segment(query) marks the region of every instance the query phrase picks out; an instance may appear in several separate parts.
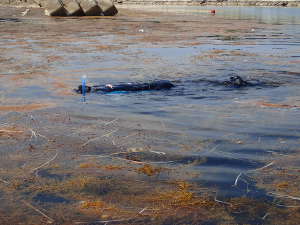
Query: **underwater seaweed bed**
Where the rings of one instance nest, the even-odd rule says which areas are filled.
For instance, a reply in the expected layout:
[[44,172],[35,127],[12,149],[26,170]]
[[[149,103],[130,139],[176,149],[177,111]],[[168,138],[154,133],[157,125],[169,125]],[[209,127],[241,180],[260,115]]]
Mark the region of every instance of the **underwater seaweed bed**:
[[[15,131],[31,131],[20,139],[10,135],[1,136],[8,142],[1,142],[2,149],[8,148],[9,142],[14,142],[14,146],[21,141],[23,145],[18,144],[20,149],[1,151],[1,195],[4,199],[0,209],[5,216],[0,217],[1,224],[17,222],[16,215],[21,215],[26,224],[46,223],[63,224],[93,224],[98,223],[133,224],[275,224],[295,224],[300,217],[299,194],[299,181],[297,156],[285,156],[284,160],[278,159],[260,168],[239,174],[232,185],[238,188],[245,189],[245,193],[238,196],[228,196],[220,194],[222,187],[215,186],[209,188],[203,183],[196,182],[195,177],[201,177],[201,170],[196,170],[197,166],[207,164],[211,159],[200,158],[183,160],[186,156],[174,155],[168,156],[168,148],[161,146],[160,152],[144,147],[132,148],[117,147],[119,141],[131,143],[131,138],[141,143],[144,138],[157,140],[155,135],[148,136],[147,131],[139,131],[140,139],[136,136],[128,137],[127,133],[132,133],[136,128],[129,129],[126,125],[128,121],[120,119],[95,118],[100,127],[108,130],[104,133],[112,133],[106,124],[119,129],[108,137],[95,139],[87,144],[83,134],[91,132],[91,126],[87,126],[74,120],[72,114],[67,115],[61,110],[59,114],[56,109],[52,109],[57,112],[54,116],[49,110],[32,112],[29,118],[34,119],[34,128],[28,127],[28,115],[21,113],[11,113],[4,119],[8,122],[18,120],[19,128],[6,125],[7,131],[10,126]],[[263,198],[251,197],[250,193],[255,186],[257,191],[262,190],[268,191]],[[71,128],[76,132],[63,137],[56,135]],[[196,142],[202,151],[209,142]],[[186,144],[184,152],[191,151],[193,142],[190,147]],[[93,128],[93,133],[103,131]],[[137,155],[134,157],[125,157],[133,153]],[[255,180],[255,184],[251,184],[250,177]],[[42,122],[38,122],[40,118],[44,118]],[[9,160],[9,166],[4,162]],[[87,119],[86,124],[91,124]],[[98,137],[104,136],[98,133]],[[49,122],[44,121],[47,117]]]

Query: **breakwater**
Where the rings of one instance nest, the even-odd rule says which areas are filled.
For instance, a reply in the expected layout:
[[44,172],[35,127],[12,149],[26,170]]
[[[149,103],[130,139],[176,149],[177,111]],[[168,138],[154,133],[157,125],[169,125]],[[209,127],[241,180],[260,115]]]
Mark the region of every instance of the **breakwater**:
[[[229,6],[261,6],[284,7],[300,7],[300,0],[242,0],[114,0],[115,5],[120,5],[122,4],[127,5],[208,5]],[[46,4],[47,0],[0,0],[0,5],[5,5],[31,7],[42,7]]]

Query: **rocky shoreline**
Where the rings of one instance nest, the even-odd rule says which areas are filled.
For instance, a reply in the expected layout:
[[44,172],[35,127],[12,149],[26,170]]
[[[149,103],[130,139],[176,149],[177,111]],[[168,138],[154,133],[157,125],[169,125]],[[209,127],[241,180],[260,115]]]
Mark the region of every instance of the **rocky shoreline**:
[[36,8],[43,7],[41,6],[39,1],[29,0],[0,0],[0,6],[8,6],[21,7]]
[[51,0],[0,0],[0,6],[24,7],[29,8],[41,8],[45,9],[45,15],[50,16],[112,16],[117,15],[118,11],[115,6],[113,1],[109,0]]
[[[114,0],[115,6],[126,5],[153,5],[157,6],[162,5],[193,5],[191,6],[200,5],[205,6],[209,5],[222,6],[257,6],[280,7],[300,7],[300,0],[288,0],[284,1],[272,0]],[[6,5],[20,7],[28,7],[35,8],[42,7],[47,0],[0,0],[0,5]]]

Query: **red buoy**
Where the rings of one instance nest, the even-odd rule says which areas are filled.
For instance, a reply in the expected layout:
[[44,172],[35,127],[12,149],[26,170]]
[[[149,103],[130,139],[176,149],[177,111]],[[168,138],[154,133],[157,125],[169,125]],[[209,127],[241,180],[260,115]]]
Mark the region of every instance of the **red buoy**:
[[215,8],[214,10],[213,8],[210,12],[212,13],[210,14],[215,14],[216,12]]

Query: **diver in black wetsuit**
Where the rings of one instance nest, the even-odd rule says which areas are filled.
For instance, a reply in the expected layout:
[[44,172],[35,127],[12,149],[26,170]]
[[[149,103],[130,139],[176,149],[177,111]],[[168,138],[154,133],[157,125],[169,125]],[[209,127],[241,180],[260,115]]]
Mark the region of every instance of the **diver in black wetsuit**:
[[[166,90],[171,88],[174,87],[174,83],[173,85],[170,81],[164,80],[158,80],[160,81],[155,81],[147,83],[127,83],[115,85],[110,84],[93,86],[87,86],[85,87],[86,93],[93,92],[100,92],[107,93],[117,91],[129,91],[134,92],[134,91],[155,90]],[[78,85],[78,89],[74,90],[78,93],[82,94],[82,85]]]
[[[155,81],[147,83],[123,83],[115,85],[109,84],[103,85],[89,86],[85,86],[85,93],[95,92],[106,93],[117,91],[126,91],[131,92],[149,90],[165,90],[170,89],[175,86],[173,83],[167,80],[158,80],[160,81]],[[221,81],[209,80],[203,79],[197,80],[197,83],[202,82],[211,84],[224,86],[232,88],[255,87],[277,87],[280,85],[276,83],[269,83],[257,81],[246,81],[239,76],[235,75],[230,77],[229,80]],[[78,93],[82,94],[82,84],[75,91]]]

